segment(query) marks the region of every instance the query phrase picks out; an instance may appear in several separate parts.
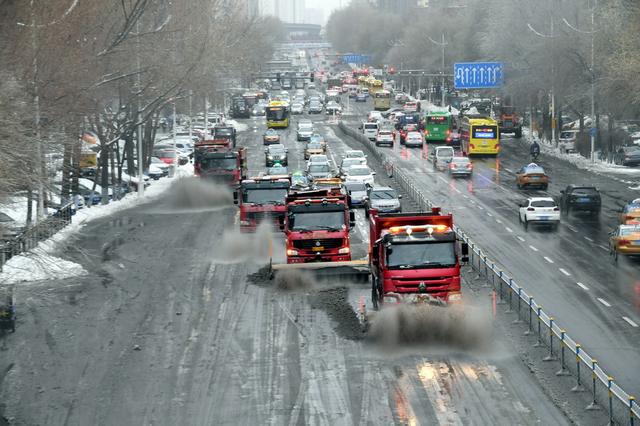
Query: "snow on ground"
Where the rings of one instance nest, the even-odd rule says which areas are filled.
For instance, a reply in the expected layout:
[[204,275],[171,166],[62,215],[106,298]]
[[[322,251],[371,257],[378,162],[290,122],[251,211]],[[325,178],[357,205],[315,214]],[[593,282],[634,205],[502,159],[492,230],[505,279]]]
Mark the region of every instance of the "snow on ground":
[[129,194],[121,200],[104,205],[98,205],[78,210],[72,219],[72,223],[48,239],[41,242],[32,250],[13,257],[5,264],[0,275],[0,283],[7,284],[13,284],[21,282],[31,282],[46,279],[60,279],[83,275],[87,273],[81,265],[57,257],[52,254],[61,248],[71,235],[76,233],[89,222],[141,204],[155,200],[165,192],[177,178],[193,176],[193,164],[188,164],[179,167],[175,178],[162,178],[152,183],[145,191],[144,197],[140,197],[136,194]]
[[[604,175],[625,184],[631,184],[634,186],[629,186],[630,189],[640,189],[640,168],[629,167],[613,164],[596,158],[593,162],[589,159],[577,153],[570,153],[572,154],[563,153],[550,142],[545,140],[539,142],[541,147],[541,151],[545,154],[570,163],[581,169],[587,170],[597,175]],[[523,132],[524,140],[531,144],[532,141],[531,133],[529,128],[523,128]],[[597,157],[599,152],[595,152]]]

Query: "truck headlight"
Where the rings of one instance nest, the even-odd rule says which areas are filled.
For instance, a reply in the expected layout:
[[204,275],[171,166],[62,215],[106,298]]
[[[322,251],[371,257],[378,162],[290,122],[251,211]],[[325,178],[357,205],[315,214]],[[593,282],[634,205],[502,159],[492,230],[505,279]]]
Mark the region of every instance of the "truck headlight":
[[448,295],[448,301],[451,302],[460,302],[462,299],[462,294],[459,292],[453,292]]
[[349,247],[346,247],[342,248],[338,250],[338,254],[348,254],[350,253],[350,249]]
[[287,249],[286,253],[288,257],[289,256],[297,256],[299,251],[291,249]]

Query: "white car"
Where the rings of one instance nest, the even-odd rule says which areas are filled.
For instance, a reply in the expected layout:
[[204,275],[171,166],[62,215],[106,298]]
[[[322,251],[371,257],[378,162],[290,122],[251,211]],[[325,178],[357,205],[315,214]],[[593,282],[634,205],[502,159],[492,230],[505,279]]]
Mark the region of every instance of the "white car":
[[376,146],[384,145],[388,145],[392,147],[393,147],[394,143],[394,132],[390,130],[380,130],[376,136],[376,138],[375,142]]
[[344,157],[347,158],[366,158],[366,156],[362,150],[347,150]]
[[351,158],[344,158],[341,163],[339,168],[342,175],[346,175],[348,169],[353,166],[358,165],[366,165],[366,158],[362,157],[355,157]]
[[405,146],[408,147],[422,147],[424,141],[422,133],[418,131],[411,131],[409,132],[408,132],[405,138]]
[[342,110],[342,108],[338,103],[334,101],[329,101],[325,107],[325,110],[326,114],[333,115],[337,115],[341,114]]
[[550,197],[531,197],[519,204],[519,220],[527,230],[529,224],[532,223],[551,226],[556,229],[559,225],[560,221],[560,210],[554,199]]
[[314,129],[312,121],[300,121],[298,125],[297,134],[297,141],[306,141],[310,140],[312,135],[314,134]]
[[295,102],[291,104],[291,113],[294,114],[302,114],[304,110],[304,108],[303,104],[298,102]]
[[379,111],[370,111],[368,115],[368,121],[373,122],[383,121],[384,119],[381,112]]
[[314,155],[310,155],[308,160],[308,164],[330,164],[329,160],[327,156],[323,154],[312,154]]
[[445,170],[449,167],[449,163],[450,163],[454,156],[454,150],[452,147],[448,147],[444,146],[445,147],[437,147],[435,151],[432,151],[433,155],[434,168],[438,170]]
[[345,177],[345,182],[354,181],[361,182],[371,186],[374,184],[374,179],[375,173],[368,166],[364,165],[354,165],[349,168],[346,172]]

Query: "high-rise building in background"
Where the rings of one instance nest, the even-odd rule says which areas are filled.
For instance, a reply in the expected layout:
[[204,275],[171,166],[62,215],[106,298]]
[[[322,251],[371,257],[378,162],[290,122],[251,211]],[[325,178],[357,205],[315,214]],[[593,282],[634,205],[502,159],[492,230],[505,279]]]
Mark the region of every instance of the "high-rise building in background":
[[270,15],[275,16],[284,22],[289,23],[304,23],[305,17],[305,0],[259,0],[259,13],[263,16]]
[[305,8],[304,12],[304,16],[303,23],[307,24],[324,25],[326,17],[323,9],[315,8]]

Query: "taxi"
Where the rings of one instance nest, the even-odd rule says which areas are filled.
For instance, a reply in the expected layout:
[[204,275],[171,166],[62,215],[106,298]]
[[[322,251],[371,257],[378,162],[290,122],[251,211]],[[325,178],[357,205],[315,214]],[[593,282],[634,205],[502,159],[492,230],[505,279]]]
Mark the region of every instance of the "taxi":
[[636,224],[628,225],[622,224],[609,234],[609,250],[610,254],[613,258],[613,260],[617,262],[619,254],[628,255],[640,255],[640,224]]
[[326,145],[322,143],[318,142],[309,142],[306,146],[304,152],[304,159],[307,160],[309,159],[311,155],[317,155],[326,154]]
[[263,135],[263,144],[266,145],[275,144],[280,143],[280,136],[276,131],[272,129],[268,129]]
[[629,203],[620,211],[619,218],[619,224],[627,224],[631,225],[640,224],[640,199],[635,199]]
[[531,163],[523,167],[516,172],[516,182],[518,189],[523,189],[529,187],[537,187],[545,191],[548,188],[549,178],[542,167],[534,163]]

